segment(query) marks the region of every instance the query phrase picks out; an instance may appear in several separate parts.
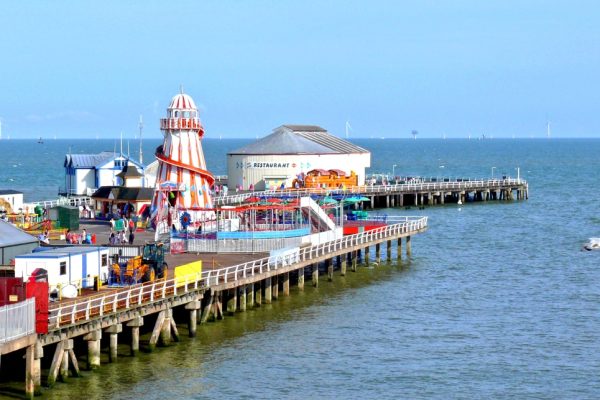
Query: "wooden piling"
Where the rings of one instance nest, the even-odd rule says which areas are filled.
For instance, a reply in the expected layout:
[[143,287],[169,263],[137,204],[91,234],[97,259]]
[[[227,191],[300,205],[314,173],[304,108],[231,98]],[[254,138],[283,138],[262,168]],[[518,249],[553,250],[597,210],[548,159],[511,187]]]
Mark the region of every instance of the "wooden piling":
[[387,246],[386,250],[387,260],[388,262],[392,260],[391,259],[392,241],[390,240],[387,241]]
[[262,281],[264,286],[265,298],[264,300],[265,304],[270,304],[272,301],[272,288],[271,277],[267,278]]
[[100,367],[100,360],[101,342],[102,332],[99,328],[98,330],[92,331],[85,335],[84,335],[83,339],[87,341],[88,347],[88,353],[87,366],[88,370],[92,370],[96,369]]
[[406,253],[407,257],[410,257],[412,252],[411,247],[411,236],[406,236]]
[[327,259],[326,262],[328,278],[329,281],[333,281],[333,274],[334,268],[333,264],[332,259]]
[[304,267],[298,269],[298,289],[302,291],[303,289],[304,291],[305,278],[304,273]]
[[243,312],[246,311],[247,306],[246,301],[246,287],[245,285],[241,285],[243,286],[239,287],[239,311]]
[[290,283],[289,272],[287,272],[283,274],[283,296],[289,296],[290,294]]
[[318,281],[319,275],[318,264],[313,264],[312,267],[312,283],[314,287],[318,287]]
[[143,326],[144,320],[142,316],[137,316],[127,323],[127,326],[131,328],[131,355],[134,356],[139,352],[139,331],[141,326]]
[[185,310],[189,310],[188,331],[188,336],[192,338],[196,336],[198,317],[198,312],[201,308],[201,300],[195,300],[190,302],[185,305]]
[[118,338],[118,334],[122,332],[122,324],[118,323],[111,326],[105,329],[105,333],[109,333],[109,362],[115,362],[117,358]]

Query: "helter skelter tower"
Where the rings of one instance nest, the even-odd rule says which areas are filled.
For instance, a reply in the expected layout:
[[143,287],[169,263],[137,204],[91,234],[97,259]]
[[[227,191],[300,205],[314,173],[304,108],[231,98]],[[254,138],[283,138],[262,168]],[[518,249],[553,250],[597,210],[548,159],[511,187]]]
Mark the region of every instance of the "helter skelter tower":
[[211,218],[215,213],[211,210],[213,206],[210,190],[215,180],[212,174],[206,170],[206,165],[201,144],[204,131],[198,115],[198,111],[192,98],[182,92],[174,96],[167,110],[167,118],[160,119],[160,127],[164,137],[163,145],[157,148],[156,155],[159,164],[152,207],[154,219],[156,226],[156,239],[171,230],[173,226],[178,229],[182,228],[181,217],[185,211],[190,216],[191,224]]

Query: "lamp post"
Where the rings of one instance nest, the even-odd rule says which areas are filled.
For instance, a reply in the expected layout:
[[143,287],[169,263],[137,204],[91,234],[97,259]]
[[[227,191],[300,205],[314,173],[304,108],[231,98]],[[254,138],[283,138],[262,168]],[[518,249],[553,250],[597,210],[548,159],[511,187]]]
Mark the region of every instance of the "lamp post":
[[516,167],[515,169],[517,170],[517,181],[520,181],[520,167]]
[[393,164],[392,175],[392,179],[396,180],[395,179],[395,168],[398,166],[395,164]]
[[493,181],[494,178],[494,170],[497,168],[494,166],[492,167],[491,168],[491,175]]

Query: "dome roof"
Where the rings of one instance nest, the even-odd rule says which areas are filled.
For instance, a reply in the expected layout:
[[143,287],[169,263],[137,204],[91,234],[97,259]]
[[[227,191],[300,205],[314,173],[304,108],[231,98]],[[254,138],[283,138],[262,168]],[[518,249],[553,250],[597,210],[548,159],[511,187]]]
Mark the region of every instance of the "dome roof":
[[197,110],[194,100],[190,96],[186,94],[182,93],[175,95],[172,99],[168,109],[191,110]]

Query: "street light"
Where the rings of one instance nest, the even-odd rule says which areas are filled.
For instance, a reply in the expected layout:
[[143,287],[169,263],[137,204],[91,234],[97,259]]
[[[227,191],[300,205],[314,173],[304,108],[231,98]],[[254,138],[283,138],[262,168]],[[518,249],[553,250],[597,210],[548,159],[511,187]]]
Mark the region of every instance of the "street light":
[[520,181],[520,168],[518,167],[514,168],[517,170],[517,181]]
[[491,171],[492,181],[494,178],[494,170],[497,168],[494,166],[492,168],[491,166]]
[[392,179],[395,179],[395,167],[397,167],[397,165],[395,164],[393,164],[392,177]]

